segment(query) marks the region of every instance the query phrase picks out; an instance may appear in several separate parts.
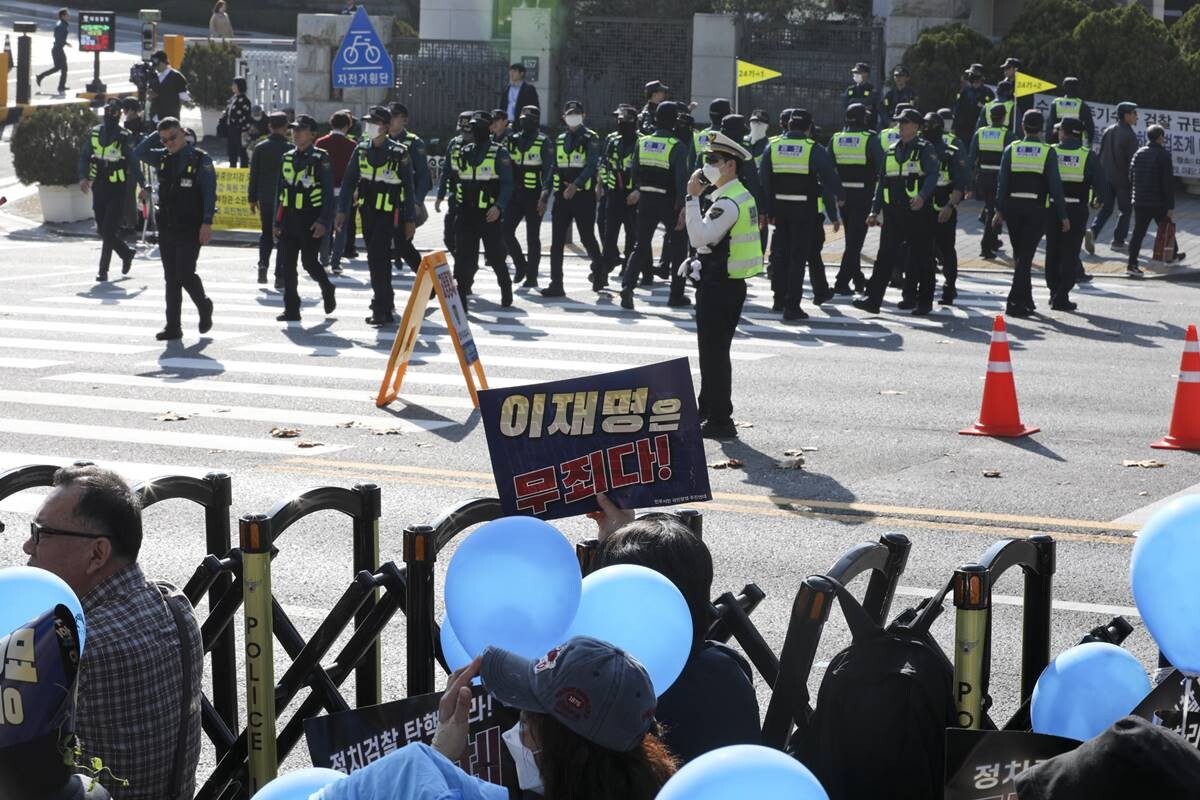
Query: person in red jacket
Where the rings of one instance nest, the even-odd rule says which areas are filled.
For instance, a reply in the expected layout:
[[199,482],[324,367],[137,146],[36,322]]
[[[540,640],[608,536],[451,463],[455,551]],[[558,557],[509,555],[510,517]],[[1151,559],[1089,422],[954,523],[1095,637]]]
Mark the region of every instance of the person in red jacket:
[[[342,111],[332,114],[330,121],[331,132],[315,141],[317,147],[328,152],[331,158],[335,199],[339,194],[346,169],[357,144],[349,138],[348,133],[352,123],[350,116]],[[321,252],[321,261],[330,265],[332,274],[339,276],[342,272],[340,263],[346,243],[349,226],[344,226],[335,233],[331,232],[327,234],[322,243]]]

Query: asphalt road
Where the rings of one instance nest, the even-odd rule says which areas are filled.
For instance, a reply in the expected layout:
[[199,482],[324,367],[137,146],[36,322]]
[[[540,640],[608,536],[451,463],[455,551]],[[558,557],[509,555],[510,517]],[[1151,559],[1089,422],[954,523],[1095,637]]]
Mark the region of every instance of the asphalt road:
[[[705,443],[708,462],[737,458],[743,467],[709,471],[716,500],[704,505],[705,535],[717,563],[714,595],[755,581],[768,596],[753,618],[771,646],[780,647],[796,589],[804,576],[826,570],[849,547],[895,530],[913,541],[895,610],[941,587],[958,564],[974,561],[997,539],[1048,532],[1058,540],[1053,649],[1058,652],[1118,612],[1136,620],[1127,578],[1131,544],[1145,508],[1180,491],[1197,491],[1196,455],[1148,448],[1168,427],[1185,327],[1196,320],[1196,283],[1103,277],[1077,292],[1078,314],[1050,313],[1044,287],[1034,290],[1043,315],[1007,323],[1022,417],[1043,432],[1015,442],[957,435],[978,413],[993,317],[1004,308],[1005,276],[973,272],[960,279],[960,304],[920,320],[893,310],[870,318],[841,301],[821,308],[804,324],[784,327],[772,313],[766,279],[754,280],[734,351],[736,441]],[[302,277],[303,323],[279,324],[280,295],[255,283],[253,250],[211,246],[202,252],[201,273],[217,307],[212,335],[197,336],[194,311],[185,299],[185,340],[164,346],[152,338],[162,323],[163,279],[156,259],[140,256],[129,277],[95,285],[96,242],[56,237],[12,217],[0,217],[0,468],[84,458],[113,465],[137,481],[168,473],[226,470],[233,475],[235,513],[262,512],[304,488],[375,480],[383,489],[383,558],[400,560],[401,530],[469,497],[493,494],[486,443],[443,330],[429,318],[406,378],[404,401],[380,411],[371,403],[394,331],[377,332],[363,324],[369,298],[365,261],[356,261],[338,283],[339,308],[326,319],[313,284]],[[490,273],[481,271],[470,317],[489,380],[516,384],[605,371],[695,353],[693,311],[666,308],[664,286],[640,292],[638,313],[621,312],[612,294],[598,301],[588,288],[584,261],[568,258],[568,301],[550,301],[522,290],[512,309],[501,309]],[[349,523],[327,512],[288,530],[275,565],[274,589],[305,634],[310,634],[351,578]],[[199,510],[171,502],[148,511],[143,563],[154,577],[184,582],[204,554]],[[1009,574],[996,587],[994,691],[1001,719],[1016,707],[1021,579]],[[33,492],[0,502],[8,530],[0,535],[0,563],[20,563],[24,524],[39,500]],[[404,696],[403,620],[384,636],[386,698]],[[818,657],[821,664],[848,641],[836,613]],[[1140,626],[1127,645],[1150,668],[1155,651]],[[809,448],[802,471],[776,468],[786,449]],[[574,518],[559,525],[572,540],[592,534],[591,522]],[[273,426],[296,427],[313,448],[269,435]],[[938,622],[937,633],[950,648],[953,613]],[[412,281],[407,273],[394,276],[401,304]],[[1123,460],[1157,459],[1161,468],[1124,467]],[[421,244],[432,247],[439,220],[421,231]],[[187,419],[162,421],[168,411]]]

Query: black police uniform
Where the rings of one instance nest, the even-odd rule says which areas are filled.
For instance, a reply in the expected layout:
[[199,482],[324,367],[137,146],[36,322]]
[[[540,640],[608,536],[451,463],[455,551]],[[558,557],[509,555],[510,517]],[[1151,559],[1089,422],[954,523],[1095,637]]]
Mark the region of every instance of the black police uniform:
[[870,130],[877,130],[879,125],[879,104],[881,99],[877,90],[869,81],[865,81],[861,84],[853,84],[848,87],[845,94],[844,107],[848,108],[851,104],[860,103],[866,107],[865,126]]
[[456,167],[460,149],[469,139],[469,135],[461,130],[448,142],[439,181],[439,185],[436,197],[437,201],[447,200],[447,209],[443,219],[443,242],[449,254],[454,255],[456,221],[458,212]]
[[[944,140],[944,135],[929,135],[939,159],[939,181],[933,197],[933,209],[935,213],[934,230],[934,255],[941,262],[944,282],[941,304],[952,304],[957,297],[956,284],[958,273],[958,263],[956,247],[957,218],[957,205],[951,202],[953,193],[957,191],[962,196],[968,187],[964,155],[956,145]],[[937,220],[941,211],[949,206],[951,212],[945,222]]]
[[[844,231],[844,250],[833,288],[835,294],[848,295],[852,290],[861,292],[865,290],[866,280],[861,267],[861,253],[868,229],[867,222],[875,192],[877,178],[883,166],[884,154],[878,137],[860,125],[848,125],[843,132],[833,134],[829,148],[845,195],[845,204],[840,210]],[[856,143],[865,136],[865,163],[858,163],[861,159],[856,152],[852,155],[839,142],[839,136],[849,136],[853,151],[857,151]]]
[[[600,173],[607,207],[602,230],[602,252],[604,263],[603,275],[595,277],[596,284],[607,283],[607,276],[632,255],[636,240],[637,205],[626,202],[632,191],[632,163],[637,149],[638,139],[636,129],[623,135],[621,131],[615,131],[607,136],[601,159]],[[624,257],[617,249],[622,230],[624,230]]]
[[[406,129],[400,133],[390,137],[402,145],[407,149],[411,175],[411,190],[405,195],[412,198],[412,210],[415,217],[405,217],[406,221],[423,222],[422,214],[425,196],[431,186],[426,145],[421,137]],[[399,259],[395,266],[399,268],[402,260],[414,273],[418,270],[422,257],[412,239],[408,238],[405,226],[396,226],[394,233],[394,255]]]
[[[542,292],[547,297],[563,296],[563,261],[567,234],[573,220],[582,244],[591,263],[591,276],[604,272],[601,253],[595,234],[596,206],[595,180],[597,176],[600,151],[600,140],[596,132],[581,124],[577,129],[565,131],[557,136],[555,151],[555,165],[551,175],[554,200],[552,212],[551,275],[549,287]],[[569,184],[577,188],[570,200],[563,193]],[[549,186],[543,193],[550,191]]]
[[[1020,317],[1028,316],[1037,309],[1032,297],[1031,274],[1033,259],[1047,224],[1047,197],[1053,202],[1052,214],[1061,222],[1067,218],[1062,186],[1057,161],[1049,145],[1041,141],[1038,135],[1029,135],[1024,139],[1016,141],[1007,147],[1002,157],[997,198],[997,210],[1007,223],[1013,248],[1014,271],[1005,313]],[[1012,168],[1013,158],[1019,158],[1022,152],[1034,148],[1048,151],[1040,172],[1014,172]]]
[[297,261],[302,262],[305,270],[320,287],[326,314],[331,313],[335,308],[334,287],[319,260],[320,245],[324,234],[314,236],[313,226],[318,224],[329,230],[333,223],[335,202],[332,190],[332,164],[327,152],[313,145],[302,151],[295,147],[285,154],[280,169],[276,228],[280,231],[278,260],[283,279],[284,313],[277,317],[280,321],[298,321],[300,317],[300,298],[298,292]]
[[387,137],[380,146],[372,140],[365,140],[357,145],[348,164],[339,196],[340,213],[353,215],[351,199],[357,191],[358,210],[361,215],[372,291],[371,315],[367,320],[368,324],[382,325],[392,322],[395,303],[391,275],[391,250],[396,231],[405,236],[403,222],[414,221],[414,180],[408,148],[393,139]]
[[[272,133],[254,147],[251,157],[247,193],[249,202],[258,204],[261,227],[259,241],[258,269],[261,283],[266,281],[265,271],[270,267],[272,253],[276,250],[273,231],[276,212],[279,168],[284,155],[292,146],[286,135],[282,133]],[[276,260],[276,282],[282,284],[278,271],[278,258]]]
[[1076,164],[1081,164],[1083,172],[1082,181],[1063,179],[1062,184],[1070,230],[1064,234],[1059,219],[1052,209],[1047,209],[1046,222],[1045,278],[1051,296],[1051,307],[1060,310],[1071,310],[1070,292],[1076,284],[1079,273],[1079,255],[1087,227],[1090,209],[1094,197],[1100,204],[1108,200],[1111,188],[1104,175],[1099,157],[1083,144],[1080,137],[1060,131],[1059,144],[1054,147],[1054,154],[1062,162],[1067,159],[1074,159]]
[[880,111],[882,118],[890,120],[894,117],[896,105],[907,103],[915,108],[919,108],[918,97],[914,88],[909,84],[902,88],[892,87],[885,92],[882,98]]
[[[484,141],[475,139],[463,145],[458,154],[457,170],[458,214],[456,220],[456,238],[454,272],[460,295],[465,298],[471,295],[475,276],[478,270],[479,248],[482,241],[486,262],[492,268],[501,291],[501,305],[507,307],[512,305],[512,281],[507,268],[501,219],[512,193],[511,158],[506,149],[489,139]],[[502,214],[494,221],[487,221],[487,211],[495,206]]]
[[202,225],[211,225],[215,213],[216,191],[215,169],[211,157],[204,151],[187,143],[179,152],[172,154],[163,147],[155,147],[156,136],[148,136],[134,150],[135,157],[155,167],[158,173],[158,203],[156,212],[159,232],[159,249],[164,271],[166,326],[157,338],[172,339],[181,337],[181,316],[182,294],[185,290],[196,306],[200,319],[199,329],[203,335],[212,327],[213,303],[206,295],[197,271],[197,261],[200,251],[199,232]]
[[136,161],[133,157],[134,135],[120,125],[116,118],[106,118],[105,122],[94,127],[85,142],[80,159],[80,178],[91,181],[92,206],[102,244],[97,280],[107,280],[112,254],[114,250],[122,261],[122,274],[128,273],[136,252],[118,235],[131,187],[141,174]]
[[[532,130],[525,129],[509,137],[506,146],[512,162],[514,185],[511,199],[504,211],[503,229],[506,249],[515,267],[514,283],[522,280],[524,287],[537,288],[541,254],[541,229],[542,215],[538,211],[541,195],[550,182],[554,160],[554,146],[550,139],[537,127],[535,118],[524,117],[533,121]],[[516,236],[516,229],[523,221],[525,225],[526,247],[524,253]]]

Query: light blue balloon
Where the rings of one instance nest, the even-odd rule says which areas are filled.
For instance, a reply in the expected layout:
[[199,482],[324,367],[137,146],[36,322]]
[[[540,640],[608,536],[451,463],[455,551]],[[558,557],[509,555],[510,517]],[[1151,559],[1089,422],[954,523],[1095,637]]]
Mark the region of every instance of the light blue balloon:
[[581,590],[581,571],[572,545],[557,529],[542,520],[518,515],[493,521],[472,532],[458,547],[448,567],[444,594],[447,616],[466,653],[473,658],[489,646],[496,646],[529,658],[539,657],[566,639],[566,632],[578,608]]
[[465,650],[455,634],[448,618],[446,618],[441,625],[439,634],[442,649],[447,665],[451,671],[456,671],[470,663],[472,659]]
[[687,764],[670,779],[656,796],[656,800],[732,800],[736,798],[751,798],[755,800],[829,800],[827,793],[809,769],[795,759],[776,749],[758,745],[732,745],[708,752]]
[[86,635],[86,625],[80,601],[72,589],[59,577],[44,569],[27,566],[16,566],[0,569],[0,638],[5,636],[59,604],[65,605],[74,616],[78,630],[79,648],[82,656]]
[[1191,495],[1176,499],[1156,512],[1142,529],[1132,550],[1131,563],[1131,586],[1136,605],[1152,637],[1172,664],[1186,673],[1200,674],[1200,581],[1196,581],[1196,565],[1200,563],[1200,496]]
[[1133,655],[1116,645],[1100,642],[1091,642],[1072,647],[1059,655],[1043,672],[1037,682],[1032,696],[1031,711],[1032,727],[1035,732],[1086,741],[1096,736],[1133,710],[1151,690],[1151,683],[1144,669]]
[[644,666],[652,681],[656,696],[661,696],[679,676],[690,654],[693,637],[693,624],[687,603],[673,583],[658,572],[640,565],[623,564],[606,567],[589,574],[583,581],[583,590],[577,614],[567,637],[588,636],[610,643],[630,654]]
[[253,796],[252,800],[308,800],[315,793],[337,780],[345,779],[347,775],[341,772],[327,768],[311,767],[290,772],[280,776],[268,783]]

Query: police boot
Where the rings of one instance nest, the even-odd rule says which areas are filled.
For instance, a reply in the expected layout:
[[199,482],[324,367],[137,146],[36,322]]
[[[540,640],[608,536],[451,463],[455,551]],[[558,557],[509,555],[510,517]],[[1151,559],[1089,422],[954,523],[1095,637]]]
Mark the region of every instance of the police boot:
[[127,275],[130,271],[133,263],[134,255],[132,254],[126,258],[122,258],[122,270],[121,268],[122,275]]
[[257,283],[265,285],[268,281],[268,275],[267,277],[268,268],[264,266],[259,266],[257,270]]
[[622,290],[620,294],[620,305],[622,309],[629,310],[635,310],[633,295],[632,290]]

